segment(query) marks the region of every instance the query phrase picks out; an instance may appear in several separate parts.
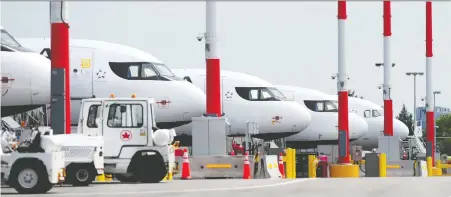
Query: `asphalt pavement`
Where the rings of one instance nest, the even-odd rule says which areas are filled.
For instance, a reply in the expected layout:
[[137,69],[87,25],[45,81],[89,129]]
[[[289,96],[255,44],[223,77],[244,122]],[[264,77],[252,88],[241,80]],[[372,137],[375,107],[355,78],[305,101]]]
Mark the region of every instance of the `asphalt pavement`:
[[[247,180],[232,179],[220,180],[175,180],[168,182],[163,182],[156,184],[144,184],[140,183],[132,184],[111,183],[103,184],[94,184],[88,187],[56,186],[46,194],[32,195],[25,195],[29,196],[88,197],[92,196],[101,197],[111,196],[130,197],[158,197],[172,195],[179,197],[198,197],[202,196],[221,197],[354,197],[433,197],[451,197],[451,177],[396,177],[392,178],[365,178],[331,179],[269,179]],[[14,189],[3,186],[1,190],[1,195],[6,197],[25,196],[17,194]]]

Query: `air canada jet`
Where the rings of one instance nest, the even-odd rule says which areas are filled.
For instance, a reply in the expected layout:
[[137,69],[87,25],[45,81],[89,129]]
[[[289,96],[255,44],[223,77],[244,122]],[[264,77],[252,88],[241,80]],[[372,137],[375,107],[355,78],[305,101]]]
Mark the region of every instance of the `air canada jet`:
[[[245,134],[245,121],[256,121],[259,125],[259,134],[254,137],[266,140],[277,139],[293,135],[303,131],[310,123],[311,117],[306,108],[295,102],[290,101],[286,101],[284,96],[278,89],[268,82],[256,77],[250,75],[229,71],[221,70],[221,82],[222,86],[221,95],[221,100],[224,113],[231,125],[232,134]],[[205,85],[206,69],[173,69],[173,72],[178,76],[186,80],[191,82],[201,90],[205,92]],[[191,123],[183,126],[175,128],[177,135],[181,142],[190,141],[191,132]],[[185,135],[186,139],[180,139]]]
[[50,102],[50,60],[33,51],[30,49],[23,47],[7,30],[0,26],[1,34],[1,117],[4,117],[28,111],[44,106]]
[[[319,145],[336,145],[338,142],[338,105],[336,99],[333,99],[330,95],[314,90],[305,88],[281,85],[276,86],[289,100],[293,100],[305,106],[309,111],[312,117],[312,121],[305,131],[295,135],[286,138],[287,146],[295,148],[315,148]],[[361,117],[354,113],[350,112],[348,115],[349,119],[349,135],[350,141],[354,141],[365,135],[368,131],[368,123]]]
[[[77,125],[78,121],[81,99],[85,98],[102,97],[109,97],[112,93],[117,97],[130,97],[133,93],[138,97],[153,97],[157,102],[155,108],[157,127],[164,129],[174,128],[191,122],[191,118],[201,116],[204,112],[204,107],[206,103],[205,94],[199,89],[192,84],[180,78],[176,77],[164,63],[150,54],[135,48],[117,44],[100,41],[80,39],[70,39],[70,61],[71,105],[71,118],[73,126]],[[23,45],[50,57],[50,38],[23,38],[18,40],[23,43]],[[47,88],[51,85],[49,83],[43,86]]]
[[[384,126],[384,111],[382,107],[370,101],[358,98],[349,97],[349,110],[363,118],[368,122],[369,130],[364,136],[353,142],[354,144],[362,146],[366,150],[371,150],[378,147],[378,140],[379,136],[383,136]],[[409,131],[407,126],[402,122],[394,117],[393,124],[394,132],[393,134],[403,140],[408,137]],[[332,95],[332,99],[336,100],[338,95]]]

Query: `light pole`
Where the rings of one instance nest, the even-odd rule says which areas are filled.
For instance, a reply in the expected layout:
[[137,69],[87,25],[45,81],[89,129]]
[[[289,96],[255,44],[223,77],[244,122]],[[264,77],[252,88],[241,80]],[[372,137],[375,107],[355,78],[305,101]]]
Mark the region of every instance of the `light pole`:
[[413,76],[414,80],[414,112],[413,110],[414,116],[414,124],[415,124],[414,128],[416,128],[416,119],[417,121],[416,112],[416,77],[417,75],[422,76],[425,74],[422,72],[406,72],[406,75],[409,76]]
[[[441,94],[441,91],[433,91],[434,107],[434,116],[436,113],[436,101],[435,103],[436,94]],[[436,143],[437,138],[437,134],[436,130],[437,128],[436,124],[436,120],[434,120],[434,135],[435,133],[434,139],[434,143],[436,147],[437,147],[437,141]],[[437,148],[436,149],[435,147],[435,151],[437,151]]]

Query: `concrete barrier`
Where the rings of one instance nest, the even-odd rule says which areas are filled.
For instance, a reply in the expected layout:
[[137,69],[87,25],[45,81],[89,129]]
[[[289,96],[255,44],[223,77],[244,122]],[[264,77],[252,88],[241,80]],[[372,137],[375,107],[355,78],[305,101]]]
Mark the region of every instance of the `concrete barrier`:
[[415,173],[414,169],[416,169],[414,160],[400,160],[398,161],[387,161],[387,177],[411,177],[415,175]]
[[[242,178],[243,176],[244,156],[238,155],[240,156],[195,156],[189,157],[190,166],[191,174],[192,179],[221,178]],[[253,156],[249,156],[249,161],[251,168],[251,177],[254,174],[253,167],[255,165]],[[178,179],[181,177],[181,173],[173,175],[173,179]],[[175,158],[179,164],[182,164],[182,158],[180,157]],[[180,167],[180,171],[182,170]]]
[[268,176],[264,177],[265,178],[276,179],[280,179],[282,178],[282,174],[280,172],[278,168],[278,159],[277,155],[268,155],[264,156],[265,167]]
[[[191,174],[192,179],[225,178],[236,178],[241,179],[243,176],[244,156],[240,155],[235,156],[195,156],[189,157],[190,166]],[[256,164],[254,156],[249,156],[249,161],[251,170],[251,179],[281,179],[282,176],[278,168],[278,155],[264,155],[257,157],[258,161]],[[176,157],[176,161],[179,165],[179,172],[181,172],[182,157]],[[173,174],[173,179],[181,179],[181,173],[176,173],[178,174]]]

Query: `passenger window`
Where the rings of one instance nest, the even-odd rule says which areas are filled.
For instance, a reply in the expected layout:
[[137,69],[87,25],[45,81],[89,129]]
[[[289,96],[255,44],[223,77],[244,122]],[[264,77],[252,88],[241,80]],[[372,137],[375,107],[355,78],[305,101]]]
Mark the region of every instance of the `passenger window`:
[[370,115],[371,111],[369,110],[365,110],[364,113],[364,117],[366,118],[370,118],[371,117],[371,113]]
[[154,70],[150,64],[143,64],[142,67],[142,78],[149,78],[157,76],[157,74]]
[[372,110],[372,116],[374,117],[378,117],[382,115],[376,110]]
[[131,65],[130,67],[129,65],[128,72],[128,77],[131,78],[135,78],[139,77],[139,66],[137,65]]
[[96,118],[100,117],[100,110],[102,109],[98,107],[101,105],[91,105],[89,109],[87,121],[87,123],[86,123],[88,128],[98,128],[98,126],[95,120],[96,120]]
[[139,104],[112,104],[110,107],[109,112],[109,116],[107,122],[108,127],[113,128],[141,128],[143,125],[143,106]]

